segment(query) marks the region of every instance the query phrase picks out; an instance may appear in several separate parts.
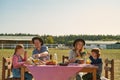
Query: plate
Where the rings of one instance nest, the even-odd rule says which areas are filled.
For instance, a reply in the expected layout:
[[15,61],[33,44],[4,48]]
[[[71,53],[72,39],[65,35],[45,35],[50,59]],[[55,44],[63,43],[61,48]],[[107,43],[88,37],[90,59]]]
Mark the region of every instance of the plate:
[[60,66],[68,66],[68,64],[63,63],[59,63]]

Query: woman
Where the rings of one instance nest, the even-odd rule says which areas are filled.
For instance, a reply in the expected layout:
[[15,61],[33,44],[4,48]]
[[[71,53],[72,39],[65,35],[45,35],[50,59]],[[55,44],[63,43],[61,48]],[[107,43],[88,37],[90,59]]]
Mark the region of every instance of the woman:
[[78,57],[80,59],[81,58],[85,58],[86,52],[84,51],[85,41],[82,39],[76,39],[73,44],[73,48],[69,53],[69,61],[72,62],[73,62],[73,63],[78,61]]
[[[84,59],[86,55],[86,52],[84,51],[85,41],[82,39],[76,39],[73,43],[73,48],[69,53],[69,62],[72,63],[80,63],[80,60],[78,59]],[[79,74],[76,75],[76,80],[81,80],[81,78]]]

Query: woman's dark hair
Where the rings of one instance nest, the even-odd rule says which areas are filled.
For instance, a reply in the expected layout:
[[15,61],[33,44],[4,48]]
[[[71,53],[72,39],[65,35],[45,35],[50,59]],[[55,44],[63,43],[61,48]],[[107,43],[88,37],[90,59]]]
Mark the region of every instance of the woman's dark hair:
[[73,43],[74,48],[76,46],[74,45],[78,42],[82,42],[83,44],[84,45],[85,45],[85,41],[82,39],[76,39]]
[[39,40],[40,43],[41,41],[41,45],[43,45],[43,41],[42,38],[38,37],[34,37],[32,38],[32,42],[34,45],[34,40]]

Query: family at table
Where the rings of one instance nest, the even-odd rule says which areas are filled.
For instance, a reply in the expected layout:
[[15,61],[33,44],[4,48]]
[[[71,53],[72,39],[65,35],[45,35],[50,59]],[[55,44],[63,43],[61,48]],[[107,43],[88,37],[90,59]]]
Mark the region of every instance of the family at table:
[[[96,77],[96,80],[100,80],[100,78],[102,71],[102,59],[100,57],[100,49],[96,48],[93,48],[91,51],[91,53],[87,52],[84,50],[85,42],[83,39],[76,39],[73,43],[73,49],[70,50],[69,54],[69,58],[67,62],[68,63],[76,63],[81,64],[83,59],[84,61],[84,63],[89,63],[93,65],[98,66]],[[18,46],[17,44],[13,55],[13,61],[12,59],[13,63],[12,69],[13,77],[16,78],[20,78],[21,76],[20,72],[20,68],[26,64],[28,65],[27,58],[28,57],[27,53],[24,49],[24,46],[22,44],[18,44]],[[39,37],[33,37],[32,40],[33,45],[34,43],[35,48],[32,53],[32,58],[39,59],[41,61],[45,62],[49,60],[50,59],[49,54],[48,48],[44,45],[43,40]],[[76,74],[76,80],[92,80],[93,76],[92,77],[92,73],[85,73],[82,77],[78,74]],[[27,72],[25,72],[25,80],[32,80],[33,77],[31,73]],[[24,57],[20,56],[24,54]]]

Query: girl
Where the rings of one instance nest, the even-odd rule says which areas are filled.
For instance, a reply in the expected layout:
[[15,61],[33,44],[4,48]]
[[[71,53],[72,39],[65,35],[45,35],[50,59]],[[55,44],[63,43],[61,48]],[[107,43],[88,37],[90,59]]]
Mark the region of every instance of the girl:
[[[24,65],[26,63],[27,57],[27,52],[24,51],[24,46],[20,44],[18,46],[17,44],[15,50],[12,61],[13,62],[13,66],[12,71],[14,79],[15,78],[20,78],[21,74],[20,76],[20,67]],[[27,72],[25,72],[25,80],[32,80],[32,75]],[[22,54],[24,54],[24,58],[21,57]]]

